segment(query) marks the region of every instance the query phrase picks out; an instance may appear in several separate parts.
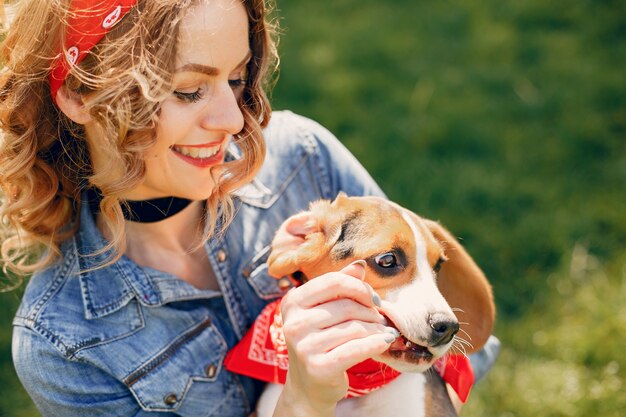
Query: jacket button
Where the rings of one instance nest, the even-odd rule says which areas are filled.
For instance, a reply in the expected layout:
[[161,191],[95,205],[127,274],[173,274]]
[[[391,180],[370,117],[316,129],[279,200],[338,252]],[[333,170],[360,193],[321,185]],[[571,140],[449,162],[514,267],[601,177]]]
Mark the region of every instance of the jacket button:
[[217,372],[217,368],[214,364],[210,364],[210,365],[206,367],[205,372],[207,377],[210,378],[214,378]]
[[222,263],[227,259],[227,253],[222,249],[220,249],[217,253],[217,257],[219,262]]
[[285,290],[291,287],[292,285],[291,281],[287,277],[283,277],[279,279],[277,284],[278,286],[281,290]]
[[243,278],[244,276],[246,279],[250,277],[252,272],[252,268],[249,266],[242,271]]
[[178,401],[176,394],[172,393],[165,396],[163,400],[166,405],[171,406],[175,405]]

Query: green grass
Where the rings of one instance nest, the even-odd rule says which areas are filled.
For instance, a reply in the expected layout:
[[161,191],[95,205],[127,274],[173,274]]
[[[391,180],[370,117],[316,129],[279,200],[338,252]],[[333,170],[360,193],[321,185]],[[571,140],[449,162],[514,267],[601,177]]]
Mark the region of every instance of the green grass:
[[12,318],[19,304],[20,295],[20,291],[15,291],[11,293],[0,293],[0,329],[0,385],[3,389],[6,395],[0,396],[0,417],[35,417],[39,415],[23,388],[20,385],[11,362],[11,334],[12,330],[11,325]]
[[[504,343],[501,358],[492,372],[471,397],[465,415],[498,416],[596,416],[617,417],[626,407],[624,340],[626,323],[626,123],[626,3],[618,1],[473,0],[424,2],[410,0],[380,1],[277,0],[284,33],[281,40],[282,72],[273,96],[274,108],[286,108],[316,119],[336,134],[358,157],[392,199],[428,217],[438,219],[460,237],[493,283],[498,309],[497,333]],[[15,294],[2,295],[0,382],[11,395],[0,400],[0,415],[34,415],[13,376],[9,360],[10,318],[15,308]],[[19,406],[10,406],[8,398],[18,401]]]
[[626,397],[624,371],[626,367],[623,339],[626,329],[626,256],[605,266],[583,246],[577,246],[563,267],[547,276],[546,286],[551,302],[541,306],[533,306],[519,320],[509,320],[499,325],[499,335],[506,344],[496,367],[486,380],[479,385],[467,408],[466,415],[511,417],[516,416],[556,417],[563,416],[591,416],[620,417],[626,408]]

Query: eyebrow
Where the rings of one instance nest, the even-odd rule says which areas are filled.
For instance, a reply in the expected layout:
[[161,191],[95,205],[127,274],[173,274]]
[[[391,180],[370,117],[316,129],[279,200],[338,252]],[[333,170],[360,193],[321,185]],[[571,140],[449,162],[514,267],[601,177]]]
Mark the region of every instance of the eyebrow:
[[[177,69],[176,68],[176,72],[195,72],[205,74],[210,76],[214,76],[219,74],[219,69],[215,67],[194,63],[188,63]],[[243,59],[235,68],[236,69],[243,66],[250,60],[252,56],[251,51],[249,51]]]

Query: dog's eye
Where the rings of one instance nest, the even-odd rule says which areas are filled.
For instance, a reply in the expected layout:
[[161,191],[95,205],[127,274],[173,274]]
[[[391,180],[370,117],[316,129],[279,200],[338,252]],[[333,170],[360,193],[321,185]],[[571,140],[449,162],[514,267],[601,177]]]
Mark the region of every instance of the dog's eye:
[[375,259],[375,261],[380,267],[385,268],[392,268],[397,266],[397,261],[396,256],[392,253],[383,253],[385,254],[378,255]]

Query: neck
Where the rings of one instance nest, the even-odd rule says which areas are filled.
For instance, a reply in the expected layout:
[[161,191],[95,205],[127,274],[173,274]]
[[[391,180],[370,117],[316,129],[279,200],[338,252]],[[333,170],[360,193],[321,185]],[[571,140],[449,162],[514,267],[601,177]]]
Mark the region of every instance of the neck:
[[219,285],[201,240],[203,235],[204,201],[193,201],[183,210],[161,221],[152,223],[126,222],[126,244],[125,255],[138,265],[144,267],[148,267],[171,274],[200,289],[219,290]]
[[[190,253],[198,244],[202,234],[204,202],[200,201],[194,201],[178,213],[161,221],[150,223],[145,223],[129,221],[125,221],[126,237],[126,254],[133,258],[144,251],[157,247],[166,251],[183,255]],[[101,214],[97,213],[97,223],[100,230],[109,239],[103,224]]]

